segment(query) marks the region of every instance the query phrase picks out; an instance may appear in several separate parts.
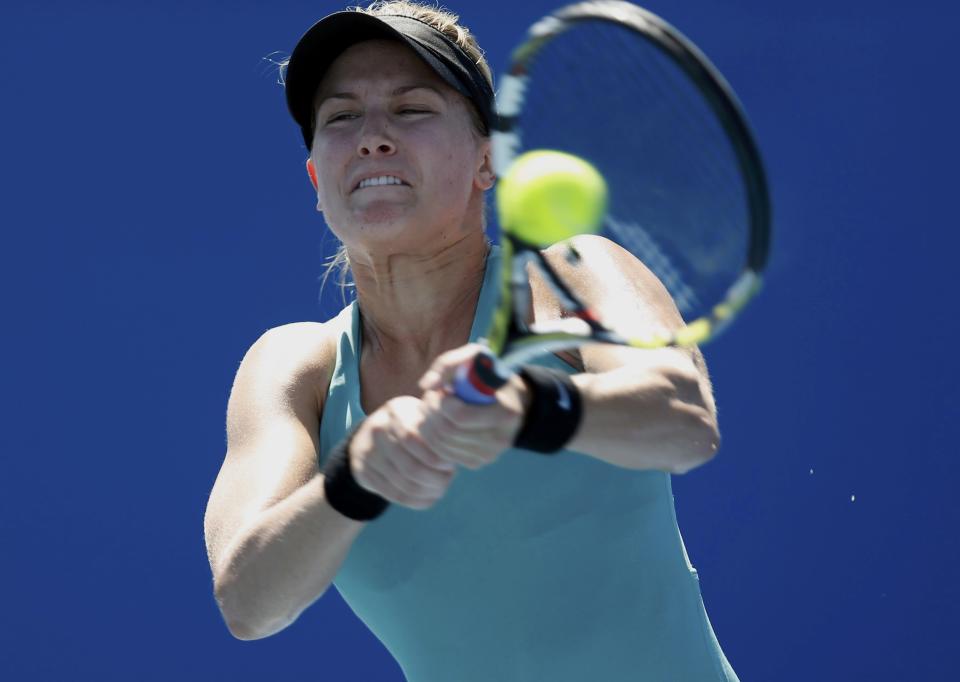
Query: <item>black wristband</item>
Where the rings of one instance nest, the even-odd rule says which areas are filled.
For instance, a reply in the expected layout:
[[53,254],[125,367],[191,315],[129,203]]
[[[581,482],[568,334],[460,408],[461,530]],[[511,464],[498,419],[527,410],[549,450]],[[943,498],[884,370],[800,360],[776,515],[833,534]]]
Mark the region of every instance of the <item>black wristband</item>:
[[324,467],[324,489],[326,500],[335,510],[348,518],[359,521],[370,521],[381,515],[390,504],[386,499],[361,487],[353,477],[349,459],[349,447],[356,430],[349,433],[343,440],[330,451],[328,459]]
[[568,375],[561,371],[535,366],[525,366],[520,370],[519,374],[531,391],[532,400],[525,414],[523,424],[514,441],[516,447],[543,453],[553,453],[563,448],[572,438],[579,426],[582,415],[582,401],[578,389]]

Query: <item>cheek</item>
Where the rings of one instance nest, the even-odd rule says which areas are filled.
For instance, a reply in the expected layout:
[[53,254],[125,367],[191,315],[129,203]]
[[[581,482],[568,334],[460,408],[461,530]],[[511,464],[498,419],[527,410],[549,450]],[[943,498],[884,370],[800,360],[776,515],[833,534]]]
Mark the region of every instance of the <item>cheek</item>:
[[467,153],[469,142],[459,140],[444,147],[444,151],[440,160],[439,166],[442,170],[441,182],[448,196],[467,196],[472,192],[474,171],[473,165],[474,161],[471,154]]
[[311,155],[316,175],[318,194],[322,200],[331,196],[330,194],[338,191],[339,176],[336,170],[340,164],[337,150],[328,144],[314,146]]

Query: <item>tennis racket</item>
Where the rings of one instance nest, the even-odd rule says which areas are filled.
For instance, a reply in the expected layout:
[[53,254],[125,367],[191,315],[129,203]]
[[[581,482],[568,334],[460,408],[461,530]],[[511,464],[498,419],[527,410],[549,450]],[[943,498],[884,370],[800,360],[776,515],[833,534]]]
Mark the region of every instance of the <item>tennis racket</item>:
[[[500,225],[500,299],[485,338],[488,349],[459,371],[453,390],[470,403],[488,403],[514,370],[537,355],[599,342],[642,348],[701,345],[720,334],[759,289],[769,250],[771,230],[770,202],[762,162],[744,113],[731,87],[700,50],[664,20],[633,4],[617,0],[599,0],[568,5],[535,23],[512,54],[509,72],[501,78],[495,129],[492,133],[494,168],[502,178],[520,153],[540,149],[559,150],[589,161],[605,178],[609,192],[608,210],[599,233],[632,253],[659,278],[673,298],[685,323],[673,332],[625,330],[587,306],[548,263],[537,246],[520,240],[509,225]],[[530,301],[527,268],[533,266],[566,310],[562,320],[528,325],[525,319]],[[581,257],[574,246],[563,241],[567,261],[575,271]]]

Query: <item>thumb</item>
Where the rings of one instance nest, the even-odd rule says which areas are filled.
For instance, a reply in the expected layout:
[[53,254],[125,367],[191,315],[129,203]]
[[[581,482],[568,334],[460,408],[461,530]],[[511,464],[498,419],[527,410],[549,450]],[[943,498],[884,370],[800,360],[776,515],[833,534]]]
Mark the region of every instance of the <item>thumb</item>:
[[461,366],[473,361],[474,357],[486,348],[482,345],[477,343],[471,343],[440,354],[420,380],[419,387],[421,391],[441,390],[450,392],[457,369]]

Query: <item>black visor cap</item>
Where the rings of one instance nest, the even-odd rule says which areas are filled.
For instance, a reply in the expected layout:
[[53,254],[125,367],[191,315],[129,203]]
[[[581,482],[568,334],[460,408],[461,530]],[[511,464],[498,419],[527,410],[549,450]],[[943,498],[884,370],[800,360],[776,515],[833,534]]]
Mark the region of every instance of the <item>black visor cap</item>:
[[391,15],[374,16],[354,11],[345,11],[332,14],[320,20],[303,35],[291,55],[285,74],[285,90],[288,109],[301,129],[307,149],[311,148],[314,126],[314,98],[324,75],[339,55],[354,44],[367,40],[381,39],[396,40],[408,46],[449,85],[473,103],[487,131],[491,130],[494,118],[494,96],[491,86],[474,61],[458,46],[437,30],[425,23],[409,17]]

